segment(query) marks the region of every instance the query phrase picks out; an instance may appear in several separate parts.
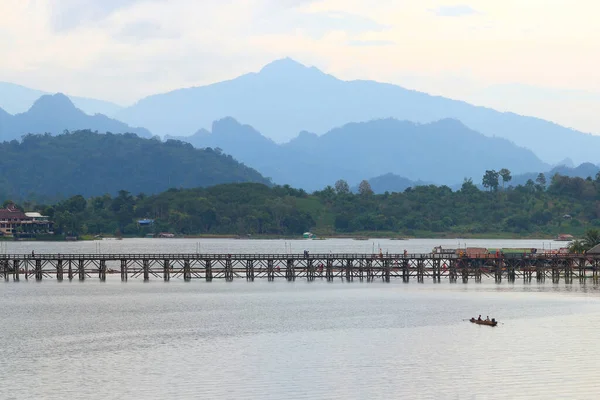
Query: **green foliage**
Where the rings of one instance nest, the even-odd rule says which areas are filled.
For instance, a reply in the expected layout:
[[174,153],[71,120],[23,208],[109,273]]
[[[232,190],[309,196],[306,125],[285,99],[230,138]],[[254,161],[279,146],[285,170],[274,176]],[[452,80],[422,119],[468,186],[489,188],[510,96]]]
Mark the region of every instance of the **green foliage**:
[[490,191],[494,190],[493,191],[497,190],[497,189],[499,185],[499,178],[500,174],[497,171],[493,170],[486,170],[482,180],[482,184],[486,189],[487,187]]
[[[30,201],[29,206],[52,218],[58,233],[72,232],[93,234],[118,232],[127,235],[141,235],[166,231],[179,234],[230,234],[297,235],[310,230],[326,233],[381,232],[400,232],[405,235],[416,234],[514,234],[519,235],[537,233],[547,234],[568,233],[577,234],[592,226],[600,226],[600,180],[573,178],[556,175],[547,191],[537,189],[533,181],[524,186],[510,187],[501,192],[480,191],[469,178],[465,180],[460,190],[454,191],[445,186],[419,186],[407,189],[401,193],[371,194],[366,192],[361,195],[345,191],[345,185],[338,191],[329,186],[311,194],[286,186],[271,187],[261,184],[246,183],[218,185],[207,188],[185,189],[171,189],[156,195],[135,195],[122,190],[114,197],[106,195],[84,199],[80,194],[47,207]],[[582,242],[574,244],[585,250],[600,242],[600,231],[589,230]],[[138,226],[137,221],[145,218],[153,219],[154,223],[150,228]]]
[[[15,141],[0,143],[0,196],[16,200],[43,201],[54,201],[77,194],[87,197],[108,193],[115,195],[119,189],[125,188],[134,193],[158,193],[172,187],[182,187],[187,188],[227,183],[254,181],[266,184],[270,183],[256,171],[239,163],[231,157],[211,149],[195,149],[189,144],[172,140],[163,143],[159,140],[140,138],[134,134],[100,134],[89,131],[75,131],[57,136],[47,135],[24,135],[21,143]],[[32,191],[40,197],[31,196]]]

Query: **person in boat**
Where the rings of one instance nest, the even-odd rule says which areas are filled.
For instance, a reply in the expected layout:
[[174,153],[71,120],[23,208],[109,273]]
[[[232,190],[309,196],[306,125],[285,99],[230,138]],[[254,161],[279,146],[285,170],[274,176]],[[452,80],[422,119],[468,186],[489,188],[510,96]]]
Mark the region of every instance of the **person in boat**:
[[482,321],[481,315],[478,316],[478,321]]
[[495,318],[492,318],[491,322],[493,323],[497,322],[495,320]]
[[486,321],[490,321],[490,320],[489,316],[486,316]]

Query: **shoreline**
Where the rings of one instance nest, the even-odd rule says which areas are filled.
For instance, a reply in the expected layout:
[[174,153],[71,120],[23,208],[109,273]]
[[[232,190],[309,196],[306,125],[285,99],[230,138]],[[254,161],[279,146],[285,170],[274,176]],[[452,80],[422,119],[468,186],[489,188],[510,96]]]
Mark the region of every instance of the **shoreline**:
[[[468,239],[491,240],[547,240],[566,244],[570,242],[557,240],[555,235],[541,234],[533,234],[521,235],[496,233],[480,234],[458,234],[454,233],[430,234],[425,233],[417,235],[405,236],[392,233],[374,232],[362,232],[364,233],[346,234],[332,234],[320,235],[316,234],[315,238],[304,238],[298,235],[291,236],[283,235],[248,235],[250,236],[226,234],[188,235],[176,236],[172,238],[168,238],[133,236],[123,236],[121,239],[113,236],[105,236],[99,239],[89,235],[82,235],[75,241],[93,241],[129,239],[219,239],[246,240],[317,240],[340,239],[350,239],[359,241],[378,240],[392,240],[403,241],[419,239],[426,239],[463,240]],[[0,241],[31,242],[68,242],[74,240],[67,240],[61,237],[51,238],[30,238],[21,240],[10,237],[1,237]]]

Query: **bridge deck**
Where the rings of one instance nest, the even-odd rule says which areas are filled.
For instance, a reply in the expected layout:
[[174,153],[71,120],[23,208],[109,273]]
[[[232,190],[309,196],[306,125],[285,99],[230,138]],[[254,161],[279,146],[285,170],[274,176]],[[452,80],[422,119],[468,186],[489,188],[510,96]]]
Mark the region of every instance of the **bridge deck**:
[[600,256],[589,256],[577,254],[510,254],[498,256],[491,254],[461,256],[453,254],[424,253],[420,254],[367,254],[363,253],[289,254],[202,254],[198,253],[176,254],[40,254],[0,254],[0,273],[7,281],[33,277],[37,280],[55,276],[57,280],[70,279],[83,280],[95,276],[104,281],[107,274],[120,274],[123,281],[138,277],[148,280],[155,278],[167,281],[173,278],[181,278],[187,281],[194,279],[204,280],[245,278],[250,281],[261,278],[272,280],[279,278],[291,281],[300,278],[309,280],[322,279],[367,280],[400,278],[407,283],[412,277],[422,283],[428,277],[439,283],[443,277],[454,283],[459,279],[466,283],[470,279],[480,282],[483,277],[493,277],[497,283],[507,278],[510,282],[518,279],[543,281],[548,277],[554,282],[564,279],[568,283],[576,279],[584,280],[589,278],[598,281],[599,277]]

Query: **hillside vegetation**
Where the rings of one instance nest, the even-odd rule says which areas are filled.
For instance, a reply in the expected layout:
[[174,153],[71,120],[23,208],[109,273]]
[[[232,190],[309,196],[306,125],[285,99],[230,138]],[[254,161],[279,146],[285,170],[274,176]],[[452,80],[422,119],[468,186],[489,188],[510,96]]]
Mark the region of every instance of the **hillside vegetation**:
[[255,182],[270,184],[258,172],[215,150],[209,149],[196,149],[190,144],[172,140],[163,143],[159,140],[141,138],[133,134],[100,134],[89,131],[77,131],[56,136],[50,134],[25,136],[21,142],[14,140],[0,144],[0,197],[15,200],[25,199],[48,202],[78,194],[86,197],[106,194],[116,195],[120,189],[125,188],[134,193],[158,193],[173,187],[180,188],[189,188],[239,182]]
[[[531,180],[525,185],[503,189],[492,170],[486,175],[489,191],[481,191],[469,180],[465,181],[460,190],[454,191],[444,186],[421,186],[398,193],[373,194],[367,181],[360,184],[357,195],[350,192],[348,184],[342,181],[331,187],[310,194],[287,186],[270,187],[251,183],[220,185],[207,188],[173,189],[151,196],[142,195],[134,196],[123,190],[114,198],[108,195],[86,199],[80,195],[51,206],[24,204],[27,209],[35,208],[54,219],[56,232],[97,233],[119,233],[135,235],[167,231],[180,234],[298,235],[310,229],[322,235],[372,232],[380,235],[391,234],[407,236],[459,235],[553,235],[559,233],[579,234],[591,226],[600,226],[600,177],[584,179],[555,175],[546,189],[545,177],[540,175],[535,183]],[[153,227],[139,227],[136,222],[139,218],[151,218],[155,220]]]

